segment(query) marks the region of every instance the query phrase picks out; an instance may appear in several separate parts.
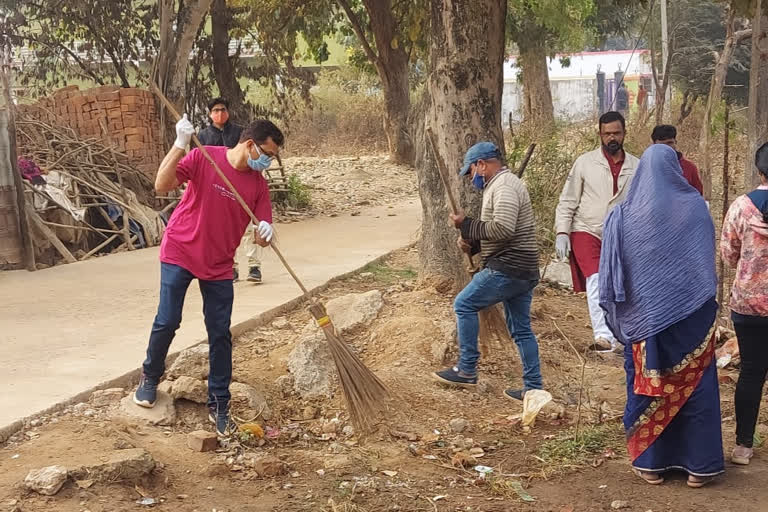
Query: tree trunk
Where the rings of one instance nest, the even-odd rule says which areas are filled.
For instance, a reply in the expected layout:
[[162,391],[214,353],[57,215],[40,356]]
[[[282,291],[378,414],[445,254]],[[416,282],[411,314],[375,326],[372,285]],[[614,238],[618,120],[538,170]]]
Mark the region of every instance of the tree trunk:
[[533,37],[524,37],[525,41],[517,42],[520,52],[519,63],[522,73],[523,90],[524,96],[523,115],[524,123],[539,127],[551,126],[554,121],[554,110],[549,78],[548,74],[547,53],[544,42]]
[[744,186],[746,190],[750,190],[760,184],[760,176],[754,164],[754,155],[758,147],[768,139],[768,16],[761,0],[757,0],[757,4],[753,24],[752,50],[750,76],[749,115],[748,132],[750,149],[746,159],[745,180]]
[[250,111],[245,101],[245,95],[236,77],[236,71],[233,60],[229,53],[229,46],[231,38],[229,33],[233,20],[233,12],[227,5],[226,0],[214,0],[211,9],[212,37],[212,55],[214,75],[220,95],[228,100],[230,104],[230,110],[233,120],[242,124],[248,122],[250,117]]
[[383,88],[385,100],[384,127],[387,138],[390,158],[394,162],[411,164],[414,160],[414,152],[412,138],[408,129],[408,117],[411,105],[409,83],[409,56],[399,38],[398,25],[393,13],[390,0],[363,0],[370,22],[370,30],[373,34],[376,52],[367,40],[366,31],[360,19],[353,10],[348,0],[336,0],[345,12],[355,33],[371,63],[376,67]]
[[[457,286],[466,274],[456,243],[458,232],[449,221],[445,193],[432,155],[423,135],[424,122],[433,129],[437,140],[437,147],[450,169],[458,170],[469,146],[481,140],[491,140],[502,148],[501,103],[503,79],[503,61],[505,57],[505,24],[506,0],[478,0],[471,2],[452,0],[431,0],[432,29],[431,34],[430,71],[427,87],[428,96],[425,115],[416,114],[414,123],[419,125],[419,147],[424,149],[417,156],[417,175],[423,215],[420,243],[420,258],[424,276],[450,280]],[[460,204],[471,217],[479,215],[481,195],[458,177],[457,173],[452,173],[452,186]]]
[[173,0],[161,0],[158,4],[160,23],[160,49],[156,77],[163,92],[179,111],[184,111],[184,100],[186,92],[186,73],[189,61],[189,57],[199,30],[211,5],[213,0],[192,0],[188,3],[183,3],[180,11],[175,13]]

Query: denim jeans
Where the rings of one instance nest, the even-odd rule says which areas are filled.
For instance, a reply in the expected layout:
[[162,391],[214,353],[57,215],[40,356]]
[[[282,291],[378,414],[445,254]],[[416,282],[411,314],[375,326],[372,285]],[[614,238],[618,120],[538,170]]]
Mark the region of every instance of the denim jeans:
[[[230,398],[229,386],[232,373],[232,344],[230,326],[233,301],[233,284],[231,279],[213,281],[199,280],[199,286],[203,300],[203,309],[209,344],[208,405],[228,405]],[[195,277],[187,270],[177,265],[161,263],[161,278],[160,299],[157,314],[153,324],[143,368],[144,375],[158,380],[164,373],[167,353],[177,330],[181,324],[183,304],[188,287]]]
[[537,340],[531,329],[530,320],[530,311],[534,288],[539,281],[520,280],[512,278],[502,272],[486,268],[476,274],[471,281],[457,296],[454,305],[456,315],[460,354],[458,366],[461,371],[469,375],[475,375],[477,362],[480,355],[478,348],[478,334],[479,328],[478,311],[500,302],[504,305],[507,327],[517,346],[522,360],[524,389],[542,389],[542,383]]

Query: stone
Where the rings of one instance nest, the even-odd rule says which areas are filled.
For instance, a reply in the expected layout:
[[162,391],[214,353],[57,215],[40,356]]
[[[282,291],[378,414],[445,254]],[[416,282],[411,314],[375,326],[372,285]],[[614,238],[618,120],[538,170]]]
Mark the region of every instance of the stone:
[[349,456],[345,455],[335,455],[328,458],[323,461],[324,468],[329,470],[333,470],[345,468],[351,465],[353,461]]
[[253,459],[252,466],[260,478],[273,478],[287,473],[288,471],[287,465],[275,456],[266,455]]
[[24,485],[28,489],[43,495],[51,496],[57,494],[68,478],[68,469],[59,465],[54,465],[35,470],[33,470],[28,473],[24,481]]
[[279,391],[282,398],[287,398],[291,396],[293,392],[294,382],[293,376],[289,375],[282,375],[276,379],[275,384]]
[[218,439],[215,433],[202,430],[194,431],[188,434],[186,439],[187,447],[196,452],[203,452],[214,451],[218,446]]
[[187,376],[179,376],[172,384],[171,396],[175,399],[185,399],[196,403],[203,404],[207,403],[208,393],[206,381],[200,380]]
[[174,362],[168,370],[167,375],[170,379],[175,379],[181,376],[186,376],[198,379],[205,379],[208,377],[209,369],[208,355],[209,349],[207,344],[199,344],[180,352]]
[[169,380],[163,380],[158,386],[158,388],[157,388],[159,392],[163,392],[168,394],[172,394],[173,385],[173,381]]
[[542,268],[541,271],[544,280],[556,283],[569,288],[573,287],[570,265],[568,262],[563,262],[551,261],[546,268],[547,269]]
[[118,450],[111,453],[106,462],[81,467],[69,472],[74,479],[86,479],[104,483],[110,483],[118,481],[136,482],[153,471],[156,467],[156,463],[150,454],[142,448],[133,448],[135,449]]
[[453,433],[462,433],[467,429],[469,425],[468,421],[462,418],[453,418],[449,423],[450,428]]
[[437,339],[432,342],[430,349],[430,353],[432,361],[435,365],[443,365],[449,350],[449,345],[445,340]]
[[110,389],[98,390],[93,392],[90,398],[90,402],[93,407],[104,407],[109,406],[118,402],[123,398],[124,390],[121,388],[108,388]]
[[166,393],[158,392],[157,396],[157,400],[153,408],[147,408],[136,405],[133,401],[132,395],[128,395],[121,400],[119,409],[117,415],[133,420],[137,420],[154,425],[160,425],[165,426],[173,424],[176,418],[176,412],[172,397]]
[[257,417],[266,420],[271,419],[271,411],[263,394],[252,386],[237,382],[230,383],[231,398],[230,403],[230,409],[236,411],[237,415],[250,421],[254,421]]
[[287,365],[294,379],[294,391],[302,397],[306,399],[331,396],[334,377],[334,364],[324,336],[321,332],[315,329],[303,335],[289,355]]
[[611,508],[615,510],[624,509],[630,508],[629,507],[629,502],[620,500],[616,500],[611,503]]
[[290,327],[290,324],[288,320],[284,317],[279,317],[272,322],[272,327],[276,329],[286,329]]
[[354,330],[359,327],[366,325],[376,318],[384,305],[383,296],[382,292],[378,290],[373,290],[368,292],[359,294],[349,294],[333,299],[326,304],[326,310],[336,329],[342,335]]

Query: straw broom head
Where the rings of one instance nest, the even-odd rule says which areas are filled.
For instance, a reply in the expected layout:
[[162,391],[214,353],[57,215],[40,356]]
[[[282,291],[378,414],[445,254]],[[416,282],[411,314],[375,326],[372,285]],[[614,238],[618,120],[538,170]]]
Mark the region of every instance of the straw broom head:
[[377,376],[370,370],[338,335],[328,316],[324,306],[320,303],[315,302],[310,305],[309,310],[324,333],[338,373],[343,393],[352,422],[357,431],[362,433],[371,432],[387,408],[387,402],[390,397],[389,391]]

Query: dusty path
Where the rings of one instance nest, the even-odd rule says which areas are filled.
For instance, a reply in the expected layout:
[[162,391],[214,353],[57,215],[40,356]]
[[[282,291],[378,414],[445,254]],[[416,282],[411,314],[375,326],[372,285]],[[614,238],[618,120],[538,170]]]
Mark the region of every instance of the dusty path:
[[[138,367],[142,361],[148,334],[156,309],[159,284],[158,247],[48,269],[32,273],[21,271],[0,273],[0,292],[3,306],[0,310],[0,345],[3,350],[0,366],[0,426],[46,408],[87,388]],[[383,206],[362,210],[359,216],[323,217],[278,227],[281,248],[307,287],[317,286],[338,275],[356,269],[372,259],[411,242],[415,237],[421,213],[418,200],[406,200],[395,207]],[[265,281],[261,286],[243,282],[235,284],[234,325],[299,296],[299,290],[271,251],[266,251],[264,265]],[[184,322],[170,351],[178,351],[205,338],[200,295],[194,282],[188,294],[184,309]],[[247,268],[245,258],[240,254],[241,270]]]

